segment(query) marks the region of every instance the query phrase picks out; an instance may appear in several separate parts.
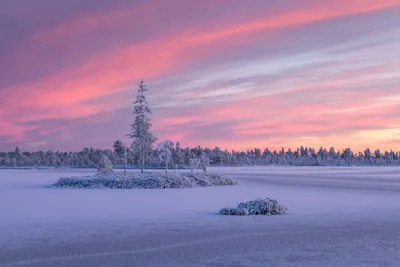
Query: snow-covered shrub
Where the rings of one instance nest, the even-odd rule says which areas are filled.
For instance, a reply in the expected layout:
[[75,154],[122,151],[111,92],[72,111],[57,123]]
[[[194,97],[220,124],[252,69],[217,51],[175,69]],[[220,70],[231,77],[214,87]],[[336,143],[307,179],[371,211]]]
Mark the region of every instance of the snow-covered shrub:
[[233,185],[237,183],[236,181],[229,177],[213,174],[214,175],[200,174],[185,174],[185,173],[174,175],[164,175],[160,173],[128,173],[127,176],[120,174],[116,174],[106,175],[98,173],[98,174],[91,176],[65,178],[61,178],[54,184],[50,185],[51,188],[100,188],[123,189],[130,189],[134,188],[139,189],[151,189],[174,188],[181,188],[204,187],[212,186]]
[[260,199],[239,203],[236,208],[224,208],[219,211],[219,214],[224,215],[240,215],[244,216],[249,215],[281,215],[286,214],[288,210],[286,206],[279,204],[277,200],[270,199],[269,197],[265,199]]
[[183,175],[188,177],[193,180],[200,186],[206,187],[210,186],[225,185],[232,185],[237,184],[237,182],[231,178],[223,175],[211,174],[201,173],[197,173],[193,174],[192,173],[188,174],[183,174]]
[[103,155],[100,160],[98,166],[98,173],[103,174],[110,174],[114,173],[113,168],[113,166],[111,162],[106,155]]

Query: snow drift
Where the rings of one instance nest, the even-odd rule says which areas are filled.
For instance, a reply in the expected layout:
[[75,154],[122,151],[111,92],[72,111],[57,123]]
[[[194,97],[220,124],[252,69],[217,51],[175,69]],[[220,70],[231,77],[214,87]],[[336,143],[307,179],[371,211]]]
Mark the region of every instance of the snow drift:
[[279,204],[277,200],[267,198],[265,199],[259,199],[252,201],[243,202],[239,204],[236,208],[224,208],[219,211],[219,214],[224,215],[238,215],[242,216],[253,215],[280,215],[287,214],[287,207]]
[[238,183],[231,178],[223,175],[199,173],[189,174],[184,173],[175,175],[163,175],[159,173],[146,173],[142,174],[138,173],[129,173],[126,177],[122,174],[111,174],[107,175],[99,173],[91,176],[77,177],[61,178],[54,184],[50,185],[51,188],[84,188],[88,189],[93,188],[128,189],[152,189],[175,188],[184,188],[203,187],[229,185],[234,185]]

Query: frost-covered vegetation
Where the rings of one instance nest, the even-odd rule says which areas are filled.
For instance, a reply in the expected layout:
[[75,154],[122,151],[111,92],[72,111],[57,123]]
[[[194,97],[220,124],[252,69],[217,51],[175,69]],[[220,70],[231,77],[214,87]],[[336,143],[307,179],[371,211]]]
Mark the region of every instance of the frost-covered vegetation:
[[[382,152],[378,150],[373,152],[368,149],[363,152],[354,153],[349,149],[340,151],[333,148],[316,150],[311,148],[299,148],[293,151],[283,149],[279,151],[254,149],[246,151],[232,151],[222,150],[217,147],[213,149],[199,147],[189,148],[191,147],[182,148],[178,142],[174,146],[170,148],[171,158],[170,166],[177,164],[179,168],[190,168],[193,162],[195,169],[199,164],[199,159],[203,153],[208,157],[210,166],[235,166],[258,165],[294,165],[299,166],[356,165],[400,165],[400,157],[399,152],[389,151]],[[107,156],[115,167],[121,167],[125,165],[125,160],[123,146],[121,141],[115,141],[113,150],[109,149],[103,150],[90,148],[86,148],[81,151],[75,152],[44,151],[32,152],[23,152],[18,148],[11,152],[0,153],[0,166],[5,167],[33,167],[37,166],[44,167],[59,167],[64,166],[69,167],[92,168],[96,168],[99,161],[103,154]],[[165,168],[165,164],[160,159],[160,150],[152,150],[146,157],[146,168]],[[137,152],[130,147],[127,152],[127,162],[128,166],[141,166],[141,160]]]
[[219,214],[224,215],[237,215],[241,216],[254,215],[280,215],[287,214],[288,210],[286,206],[281,205],[277,200],[267,198],[265,199],[260,199],[239,203],[236,208],[224,208],[219,211]]
[[99,162],[98,167],[98,172],[105,175],[114,173],[113,168],[113,166],[111,162],[108,158],[107,156],[103,155]]
[[158,152],[159,156],[160,162],[165,164],[165,175],[168,175],[168,164],[171,163],[172,163],[172,157],[171,146],[172,148],[174,144],[171,141],[167,140],[166,141],[159,143],[157,147]]
[[105,175],[99,173],[92,176],[79,177],[61,178],[54,184],[50,185],[51,188],[73,188],[77,189],[80,188],[84,189],[97,188],[124,189],[152,189],[175,188],[183,188],[204,187],[230,185],[235,185],[237,182],[231,178],[226,176],[213,174],[197,173],[193,174],[185,173],[174,175],[164,175],[160,173],[148,173],[128,173],[127,176],[120,174]]
[[134,112],[133,110],[134,120],[131,125],[131,129],[128,135],[133,141],[131,146],[135,152],[137,150],[137,156],[139,157],[141,165],[141,173],[145,172],[144,171],[146,158],[150,154],[153,149],[153,145],[157,138],[152,134],[151,129],[152,124],[151,121],[151,113],[152,113],[144,94],[148,90],[143,80],[141,80],[139,84],[138,94],[135,102],[134,103]]

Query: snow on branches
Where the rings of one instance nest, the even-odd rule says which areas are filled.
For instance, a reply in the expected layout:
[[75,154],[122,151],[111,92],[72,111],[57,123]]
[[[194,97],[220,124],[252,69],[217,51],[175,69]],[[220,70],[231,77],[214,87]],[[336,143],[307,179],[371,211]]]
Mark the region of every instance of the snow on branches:
[[98,173],[103,174],[112,174],[114,173],[113,168],[113,166],[111,162],[106,155],[102,155],[101,159],[99,160],[98,167]]
[[204,171],[205,174],[207,171],[207,167],[210,163],[210,158],[203,152],[200,156],[199,160],[199,164],[200,168]]
[[194,170],[198,168],[199,164],[199,159],[195,158],[190,158],[189,161],[189,165],[191,172],[191,174],[193,174]]
[[171,161],[172,163],[172,154],[171,149],[173,148],[174,144],[174,143],[168,140],[162,142],[157,145],[157,150],[159,154],[160,163],[165,164],[165,175],[169,174],[168,173],[168,165]]
[[142,79],[139,84],[138,94],[135,102],[134,103],[134,121],[131,125],[131,130],[128,136],[134,139],[132,145],[133,150],[137,152],[141,160],[141,171],[143,174],[145,162],[146,157],[151,151],[153,147],[153,143],[158,139],[152,135],[151,128],[152,125],[151,120],[151,111],[145,97],[144,92],[148,91],[145,84]]
[[98,174],[90,176],[80,177],[71,177],[61,178],[54,184],[48,186],[51,188],[63,188],[86,189],[104,188],[115,189],[155,189],[178,188],[208,187],[213,186],[224,186],[238,184],[235,180],[226,176],[213,174],[213,175],[201,173],[193,175],[188,173],[182,173],[175,175],[165,175],[158,173],[144,173],[144,174],[132,172],[127,174],[127,176],[117,173],[109,175],[102,174]]
[[282,205],[276,200],[268,198],[260,199],[239,203],[236,208],[224,208],[219,211],[219,214],[224,215],[238,215],[242,216],[253,215],[280,215],[287,214],[288,210],[287,206]]
[[195,157],[189,159],[189,166],[191,170],[192,175],[193,173],[193,171],[198,168],[202,169],[205,174],[207,171],[207,165],[208,167],[210,163],[210,159],[208,155],[203,152],[202,152],[200,156],[198,157],[195,156]]

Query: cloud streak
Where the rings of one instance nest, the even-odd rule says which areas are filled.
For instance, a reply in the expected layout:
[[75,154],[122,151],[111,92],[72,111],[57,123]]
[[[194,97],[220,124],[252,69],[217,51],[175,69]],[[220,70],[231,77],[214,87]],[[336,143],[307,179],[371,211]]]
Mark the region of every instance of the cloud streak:
[[[111,4],[106,1],[94,1],[79,8],[65,4],[49,3],[49,8],[60,14],[42,18],[30,27],[24,17],[34,18],[45,13],[40,8],[20,10],[16,4],[1,8],[0,14],[18,31],[14,35],[7,34],[0,52],[0,149],[10,149],[17,144],[27,149],[78,149],[84,146],[110,147],[113,140],[123,138],[132,119],[130,112],[137,81],[143,76],[150,86],[149,101],[153,105],[155,131],[160,138],[174,139],[188,145],[220,146],[229,148],[270,147],[331,144],[340,147],[354,146],[360,149],[365,146],[389,148],[398,144],[398,137],[370,137],[378,131],[396,131],[400,124],[398,112],[393,112],[399,106],[400,54],[396,49],[400,44],[400,32],[396,26],[400,21],[400,2],[392,0],[374,0],[356,1],[330,0],[320,4],[307,0],[295,1],[254,1],[253,5],[244,5],[242,1],[201,1],[189,6],[178,0],[167,3],[161,0],[143,1],[129,1],[119,0]],[[106,133],[94,136],[90,129]]]

